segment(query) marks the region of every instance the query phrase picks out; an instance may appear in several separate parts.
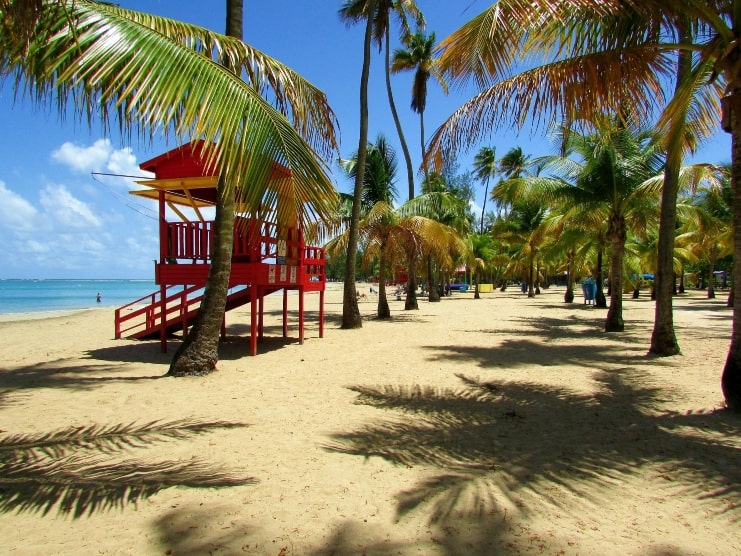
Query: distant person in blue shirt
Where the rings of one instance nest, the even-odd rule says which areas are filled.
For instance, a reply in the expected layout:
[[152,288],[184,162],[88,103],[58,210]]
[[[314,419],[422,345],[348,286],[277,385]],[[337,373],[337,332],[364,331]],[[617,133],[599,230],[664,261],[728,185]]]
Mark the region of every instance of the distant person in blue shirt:
[[96,300],[97,303],[100,303],[101,301],[101,294],[99,293],[97,293]]

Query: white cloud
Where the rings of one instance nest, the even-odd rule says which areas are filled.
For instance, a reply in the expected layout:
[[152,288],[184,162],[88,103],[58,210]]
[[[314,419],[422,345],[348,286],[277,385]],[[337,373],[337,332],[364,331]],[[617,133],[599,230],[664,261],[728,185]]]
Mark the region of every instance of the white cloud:
[[65,142],[57,149],[52,152],[51,159],[68,167],[75,172],[80,173],[100,172],[114,175],[98,176],[98,181],[105,181],[105,183],[128,189],[139,189],[143,187],[135,183],[133,178],[123,177],[128,176],[155,177],[149,172],[145,172],[140,169],[135,155],[130,147],[125,147],[121,149],[114,149],[109,139],[99,139],[89,146],[76,145],[70,142]]
[[32,229],[38,212],[34,206],[17,194],[6,187],[4,182],[0,181],[0,198],[2,198],[0,205],[0,227],[6,227],[11,230],[25,230]]
[[130,147],[128,147],[111,152],[107,165],[107,169],[112,173],[122,175],[142,175],[142,171],[140,170],[136,160],[136,157]]
[[74,144],[70,142],[63,143],[59,148],[52,152],[51,156],[52,160],[67,166],[76,172],[83,173],[98,171],[105,169],[113,151],[110,140],[106,139],[99,139],[92,145],[87,147]]
[[64,185],[59,185],[49,184],[40,193],[40,202],[46,213],[50,217],[60,224],[73,228],[80,228],[92,226],[97,228],[101,226],[101,222],[91,209],[87,204],[74,197]]

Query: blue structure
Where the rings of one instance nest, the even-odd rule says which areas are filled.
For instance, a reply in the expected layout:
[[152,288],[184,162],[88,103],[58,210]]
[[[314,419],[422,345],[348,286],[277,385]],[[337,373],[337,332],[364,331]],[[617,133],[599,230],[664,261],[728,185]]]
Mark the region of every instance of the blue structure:
[[584,297],[584,304],[594,304],[596,296],[597,284],[591,277],[587,277],[582,284],[582,289]]

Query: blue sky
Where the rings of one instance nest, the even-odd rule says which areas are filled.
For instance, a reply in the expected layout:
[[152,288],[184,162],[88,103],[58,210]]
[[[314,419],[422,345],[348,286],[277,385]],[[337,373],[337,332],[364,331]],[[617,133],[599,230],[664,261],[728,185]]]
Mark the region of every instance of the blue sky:
[[[177,145],[158,138],[153,143],[123,140],[116,132],[106,136],[99,127],[90,128],[69,118],[62,122],[56,113],[34,107],[28,99],[14,99],[11,83],[1,83],[0,88],[0,112],[3,116],[0,142],[0,278],[153,278],[153,260],[158,257],[156,206],[126,194],[132,185],[124,178],[93,176],[92,172],[141,176],[137,165]],[[347,27],[336,17],[341,0],[272,0],[268,2],[245,0],[245,41],[295,69],[325,92],[341,126],[341,156],[348,157],[358,148],[359,88],[363,27]],[[118,0],[122,7],[150,12],[194,23],[223,32],[225,2],[196,0]],[[386,97],[381,55],[374,50],[370,88],[370,141],[382,132],[397,149],[400,160],[400,177],[396,188],[405,196],[403,161]],[[434,31],[439,41],[489,5],[488,1],[476,0],[449,1],[417,0],[428,21],[427,31]],[[550,154],[550,145],[543,131],[526,129],[519,133],[513,130],[495,130],[482,144],[494,146],[500,156],[514,146],[521,146],[526,153],[535,156]],[[396,102],[415,166],[420,163],[419,120],[409,107],[412,73],[392,77]],[[471,95],[472,91],[452,91],[446,97],[431,80],[425,119],[426,130],[431,133]],[[730,137],[719,131],[693,159],[711,162],[727,162],[730,158]],[[460,171],[469,169],[477,148],[459,156]],[[335,182],[341,191],[350,191],[352,185],[335,170]],[[483,199],[483,188],[476,197],[479,207]]]

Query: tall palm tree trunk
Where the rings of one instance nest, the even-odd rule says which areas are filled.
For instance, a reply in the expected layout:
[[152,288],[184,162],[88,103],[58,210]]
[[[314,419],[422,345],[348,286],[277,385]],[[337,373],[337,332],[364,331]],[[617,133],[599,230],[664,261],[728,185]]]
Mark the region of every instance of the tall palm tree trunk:
[[174,355],[168,372],[169,376],[201,376],[216,370],[219,339],[224,316],[232,261],[234,214],[234,192],[225,193],[224,183],[220,183],[218,188],[220,200],[216,205],[214,243],[212,247],[211,263],[203,299],[196,319],[192,328]]
[[409,149],[406,141],[398,114],[393,96],[390,77],[390,39],[388,31],[385,35],[385,77],[387,93],[390,108],[398,134],[400,143],[405,161],[407,171],[408,191],[408,200],[414,199],[414,171]]
[[366,9],[368,10],[364,39],[363,65],[361,74],[360,97],[360,134],[357,155],[357,169],[355,178],[353,203],[351,220],[348,237],[348,246],[343,297],[343,311],[341,328],[346,329],[362,328],[362,322],[356,292],[355,265],[356,265],[360,215],[364,174],[367,154],[368,128],[368,88],[371,54],[371,45],[373,22],[372,14],[375,6],[375,1],[369,1]]
[[485,210],[488,194],[489,177],[487,176],[485,180],[485,193],[482,205],[482,209],[480,223],[480,233],[483,234],[484,232],[484,224]]
[[405,310],[418,310],[419,308],[416,293],[417,284],[416,279],[416,253],[412,253],[409,257],[408,266],[408,276],[407,289],[405,301]]
[[387,258],[385,254],[385,241],[380,250],[379,271],[379,288],[377,310],[377,317],[380,319],[389,319],[391,315],[386,293],[387,269],[388,265]]
[[[727,111],[730,111],[730,129],[732,140],[732,169],[734,257],[734,263],[741,261],[741,83],[736,82],[731,89],[731,95],[725,99]],[[722,391],[728,408],[737,412],[741,412],[741,308],[734,305],[731,344],[721,380]],[[741,292],[741,264],[733,264],[733,297],[738,297]]]
[[425,143],[424,120],[424,110],[420,110],[420,133],[421,149],[421,153],[423,164],[423,168],[425,183],[428,183],[429,179],[427,164],[424,162],[425,158]]
[[[662,356],[677,355],[680,351],[674,328],[672,299],[674,287],[674,271],[673,267],[674,249],[674,239],[676,223],[676,206],[679,187],[679,175],[682,162],[682,146],[686,117],[686,109],[673,122],[670,130],[662,193],[658,243],[658,256],[654,287],[656,299],[654,325],[649,352]],[[678,54],[676,92],[691,78],[693,53],[687,50],[680,50]],[[679,19],[680,42],[691,42],[692,36],[688,20]]]
[[623,293],[622,278],[622,270],[625,245],[626,232],[624,219],[617,217],[611,217],[611,226],[614,231],[608,235],[611,237],[612,252],[610,259],[610,304],[606,318],[605,327],[605,332],[620,332],[624,331],[624,323],[622,315],[622,297]]
[[573,251],[569,251],[567,258],[567,281],[566,290],[564,296],[564,303],[572,303],[574,299],[574,284],[573,269],[574,255]]
[[[219,178],[214,226],[215,230],[211,256],[211,263],[203,298],[197,317],[192,328],[174,355],[168,371],[169,376],[195,376],[207,374],[215,370],[218,359],[218,348],[220,335],[224,319],[233,252],[234,206],[234,192]],[[226,9],[226,34],[243,40],[243,0],[227,0]]]
[[427,258],[428,272],[428,302],[439,302],[441,301],[439,292],[437,286],[437,276],[434,258],[431,253]]

